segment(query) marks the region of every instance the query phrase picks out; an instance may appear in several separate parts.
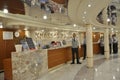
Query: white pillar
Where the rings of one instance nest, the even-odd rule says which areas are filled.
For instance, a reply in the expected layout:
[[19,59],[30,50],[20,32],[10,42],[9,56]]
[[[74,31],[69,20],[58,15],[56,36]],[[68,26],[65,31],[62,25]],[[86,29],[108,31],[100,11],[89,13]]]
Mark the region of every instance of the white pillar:
[[104,36],[104,50],[105,58],[108,59],[109,59],[110,55],[109,48],[109,29],[107,29],[109,28],[105,29]]
[[[108,25],[107,18],[108,20],[107,10],[107,6],[103,11],[102,15],[103,19],[103,23],[107,25]],[[110,22],[109,21],[109,23],[110,23]]]
[[[104,54],[106,59],[109,59],[110,55],[109,48],[109,30],[110,29],[106,28],[104,34]],[[107,15],[107,6],[103,11],[104,23],[104,24],[109,25],[110,25],[110,22],[107,21],[108,16]]]
[[88,68],[92,68],[93,66],[93,46],[92,33],[92,26],[89,24],[85,26],[87,26],[86,29],[87,27],[86,32],[86,49],[87,51],[86,50],[87,54],[87,66]]

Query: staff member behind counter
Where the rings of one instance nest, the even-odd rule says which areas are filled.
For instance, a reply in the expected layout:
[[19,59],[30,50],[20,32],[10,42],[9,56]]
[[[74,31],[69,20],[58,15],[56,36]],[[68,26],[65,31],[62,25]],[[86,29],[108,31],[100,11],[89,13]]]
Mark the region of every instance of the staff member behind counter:
[[75,54],[76,56],[76,60],[77,64],[81,64],[81,62],[79,62],[79,56],[78,51],[79,47],[79,43],[76,37],[76,35],[77,34],[73,33],[72,44],[72,63],[70,64],[74,64],[75,62]]

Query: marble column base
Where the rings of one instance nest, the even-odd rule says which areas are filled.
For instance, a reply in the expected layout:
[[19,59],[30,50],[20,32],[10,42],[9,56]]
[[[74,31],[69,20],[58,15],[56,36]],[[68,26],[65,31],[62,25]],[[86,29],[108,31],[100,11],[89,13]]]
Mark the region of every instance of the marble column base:
[[88,57],[87,60],[87,66],[88,68],[92,68],[93,66],[93,57]]
[[109,51],[105,51],[105,58],[108,59],[110,58],[110,55]]

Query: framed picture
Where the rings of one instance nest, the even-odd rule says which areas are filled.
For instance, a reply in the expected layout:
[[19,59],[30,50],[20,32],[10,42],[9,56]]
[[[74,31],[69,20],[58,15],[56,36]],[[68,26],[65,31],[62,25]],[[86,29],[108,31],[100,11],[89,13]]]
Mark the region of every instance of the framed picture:
[[13,38],[13,32],[7,31],[3,31],[3,40],[12,40]]

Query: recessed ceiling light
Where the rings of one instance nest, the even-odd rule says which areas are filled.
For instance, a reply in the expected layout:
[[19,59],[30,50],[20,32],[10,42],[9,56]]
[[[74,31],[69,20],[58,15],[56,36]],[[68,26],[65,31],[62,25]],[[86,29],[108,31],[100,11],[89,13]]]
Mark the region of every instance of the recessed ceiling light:
[[3,9],[4,14],[5,13],[8,13],[8,9],[4,8],[6,9]]
[[83,79],[86,80],[86,78]]
[[0,24],[0,28],[3,28],[2,24],[1,26]]
[[110,29],[113,30],[113,28]]
[[88,4],[88,7],[91,7],[91,4]]
[[45,15],[44,14],[43,19],[47,19],[47,15]]
[[82,18],[84,19],[86,17],[83,16]]
[[117,68],[117,72],[119,72],[120,70],[119,68]]
[[84,15],[85,14],[88,12],[84,11]]
[[118,32],[117,29],[116,32]]
[[117,77],[113,76],[113,80],[117,79],[115,78]]
[[44,30],[40,30],[43,32],[44,32]]
[[95,69],[96,73],[98,70],[96,67]]
[[75,24],[72,26],[76,27],[78,25]]
[[97,28],[93,27],[94,30]]
[[29,30],[27,29],[29,28],[24,28],[25,31]]
[[110,19],[108,17],[107,22],[110,22]]

